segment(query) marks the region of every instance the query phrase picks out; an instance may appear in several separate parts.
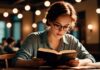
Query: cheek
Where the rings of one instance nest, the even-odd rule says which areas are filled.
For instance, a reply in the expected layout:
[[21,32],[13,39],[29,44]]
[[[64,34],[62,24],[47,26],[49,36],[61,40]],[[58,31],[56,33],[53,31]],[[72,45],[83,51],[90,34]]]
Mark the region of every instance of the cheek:
[[58,30],[51,28],[50,30],[53,35],[56,35],[58,32]]
[[62,33],[63,35],[67,33],[68,32],[64,31]]
[[58,31],[58,30],[52,29],[52,31],[55,35]]
[[52,25],[50,29],[51,31],[52,32],[56,32],[57,31]]

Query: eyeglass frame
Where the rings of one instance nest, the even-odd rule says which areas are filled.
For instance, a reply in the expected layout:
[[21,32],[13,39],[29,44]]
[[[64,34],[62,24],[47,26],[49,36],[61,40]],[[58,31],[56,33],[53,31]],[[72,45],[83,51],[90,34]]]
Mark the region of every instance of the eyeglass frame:
[[67,24],[66,26],[62,26],[59,22],[53,22],[54,28],[58,30],[64,29],[62,30],[66,31],[69,27],[71,25]]

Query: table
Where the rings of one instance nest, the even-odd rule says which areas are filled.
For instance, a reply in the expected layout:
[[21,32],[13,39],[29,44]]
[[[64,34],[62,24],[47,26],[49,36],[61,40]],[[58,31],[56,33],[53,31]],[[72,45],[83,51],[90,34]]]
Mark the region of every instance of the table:
[[20,67],[6,68],[1,68],[0,70],[100,70],[100,62],[95,62],[97,63],[91,63],[87,65],[89,66],[84,66],[70,67],[65,65],[54,67],[54,68],[50,66],[44,66],[32,67],[34,66],[28,67]]
[[95,68],[92,66],[85,66],[73,67],[69,67],[63,66],[55,68],[51,68],[50,66],[41,66],[39,67],[26,68],[1,68],[0,70],[100,70],[99,68]]
[[15,53],[8,54],[10,53],[4,53],[6,54],[1,54],[0,56],[0,60],[5,60],[5,64],[7,69],[9,65],[8,64],[8,59],[11,59],[15,57]]

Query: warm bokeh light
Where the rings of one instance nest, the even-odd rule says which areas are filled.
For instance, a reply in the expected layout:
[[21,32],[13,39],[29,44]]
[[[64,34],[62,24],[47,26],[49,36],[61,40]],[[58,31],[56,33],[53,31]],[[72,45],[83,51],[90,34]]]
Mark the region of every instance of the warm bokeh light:
[[6,26],[8,27],[6,28],[11,28],[12,26],[12,25],[9,21]]
[[41,13],[41,11],[40,10],[36,10],[35,13],[36,15],[40,15]]
[[45,18],[43,18],[42,21],[44,23],[46,23],[47,19]]
[[50,1],[45,1],[44,4],[45,7],[49,7],[50,5]]
[[17,8],[13,8],[12,12],[15,14],[19,13],[18,12],[18,9]]
[[31,32],[32,28],[27,24],[25,24],[23,30],[24,34],[29,34]]
[[4,17],[8,17],[9,15],[9,13],[8,12],[4,12],[3,15]]
[[26,11],[29,11],[31,9],[30,5],[26,5],[25,8]]
[[100,14],[100,8],[97,8],[96,11],[97,14]]
[[83,0],[75,0],[75,2],[79,3]]
[[35,23],[33,23],[32,26],[33,28],[37,28],[37,24]]
[[20,19],[23,18],[23,14],[20,13],[16,16]]
[[88,28],[91,32],[93,30],[93,26],[94,25],[90,24],[89,23]]

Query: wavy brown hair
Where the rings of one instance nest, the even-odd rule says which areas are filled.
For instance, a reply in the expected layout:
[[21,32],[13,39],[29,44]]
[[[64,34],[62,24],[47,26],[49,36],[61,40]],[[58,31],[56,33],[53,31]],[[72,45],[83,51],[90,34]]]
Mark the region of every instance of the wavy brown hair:
[[76,12],[74,8],[70,3],[62,1],[58,1],[58,2],[53,3],[48,10],[46,17],[47,21],[46,24],[47,26],[51,25],[47,22],[51,21],[49,22],[54,22],[59,16],[64,14],[68,15],[72,18],[72,22],[75,23],[77,19],[77,17]]

